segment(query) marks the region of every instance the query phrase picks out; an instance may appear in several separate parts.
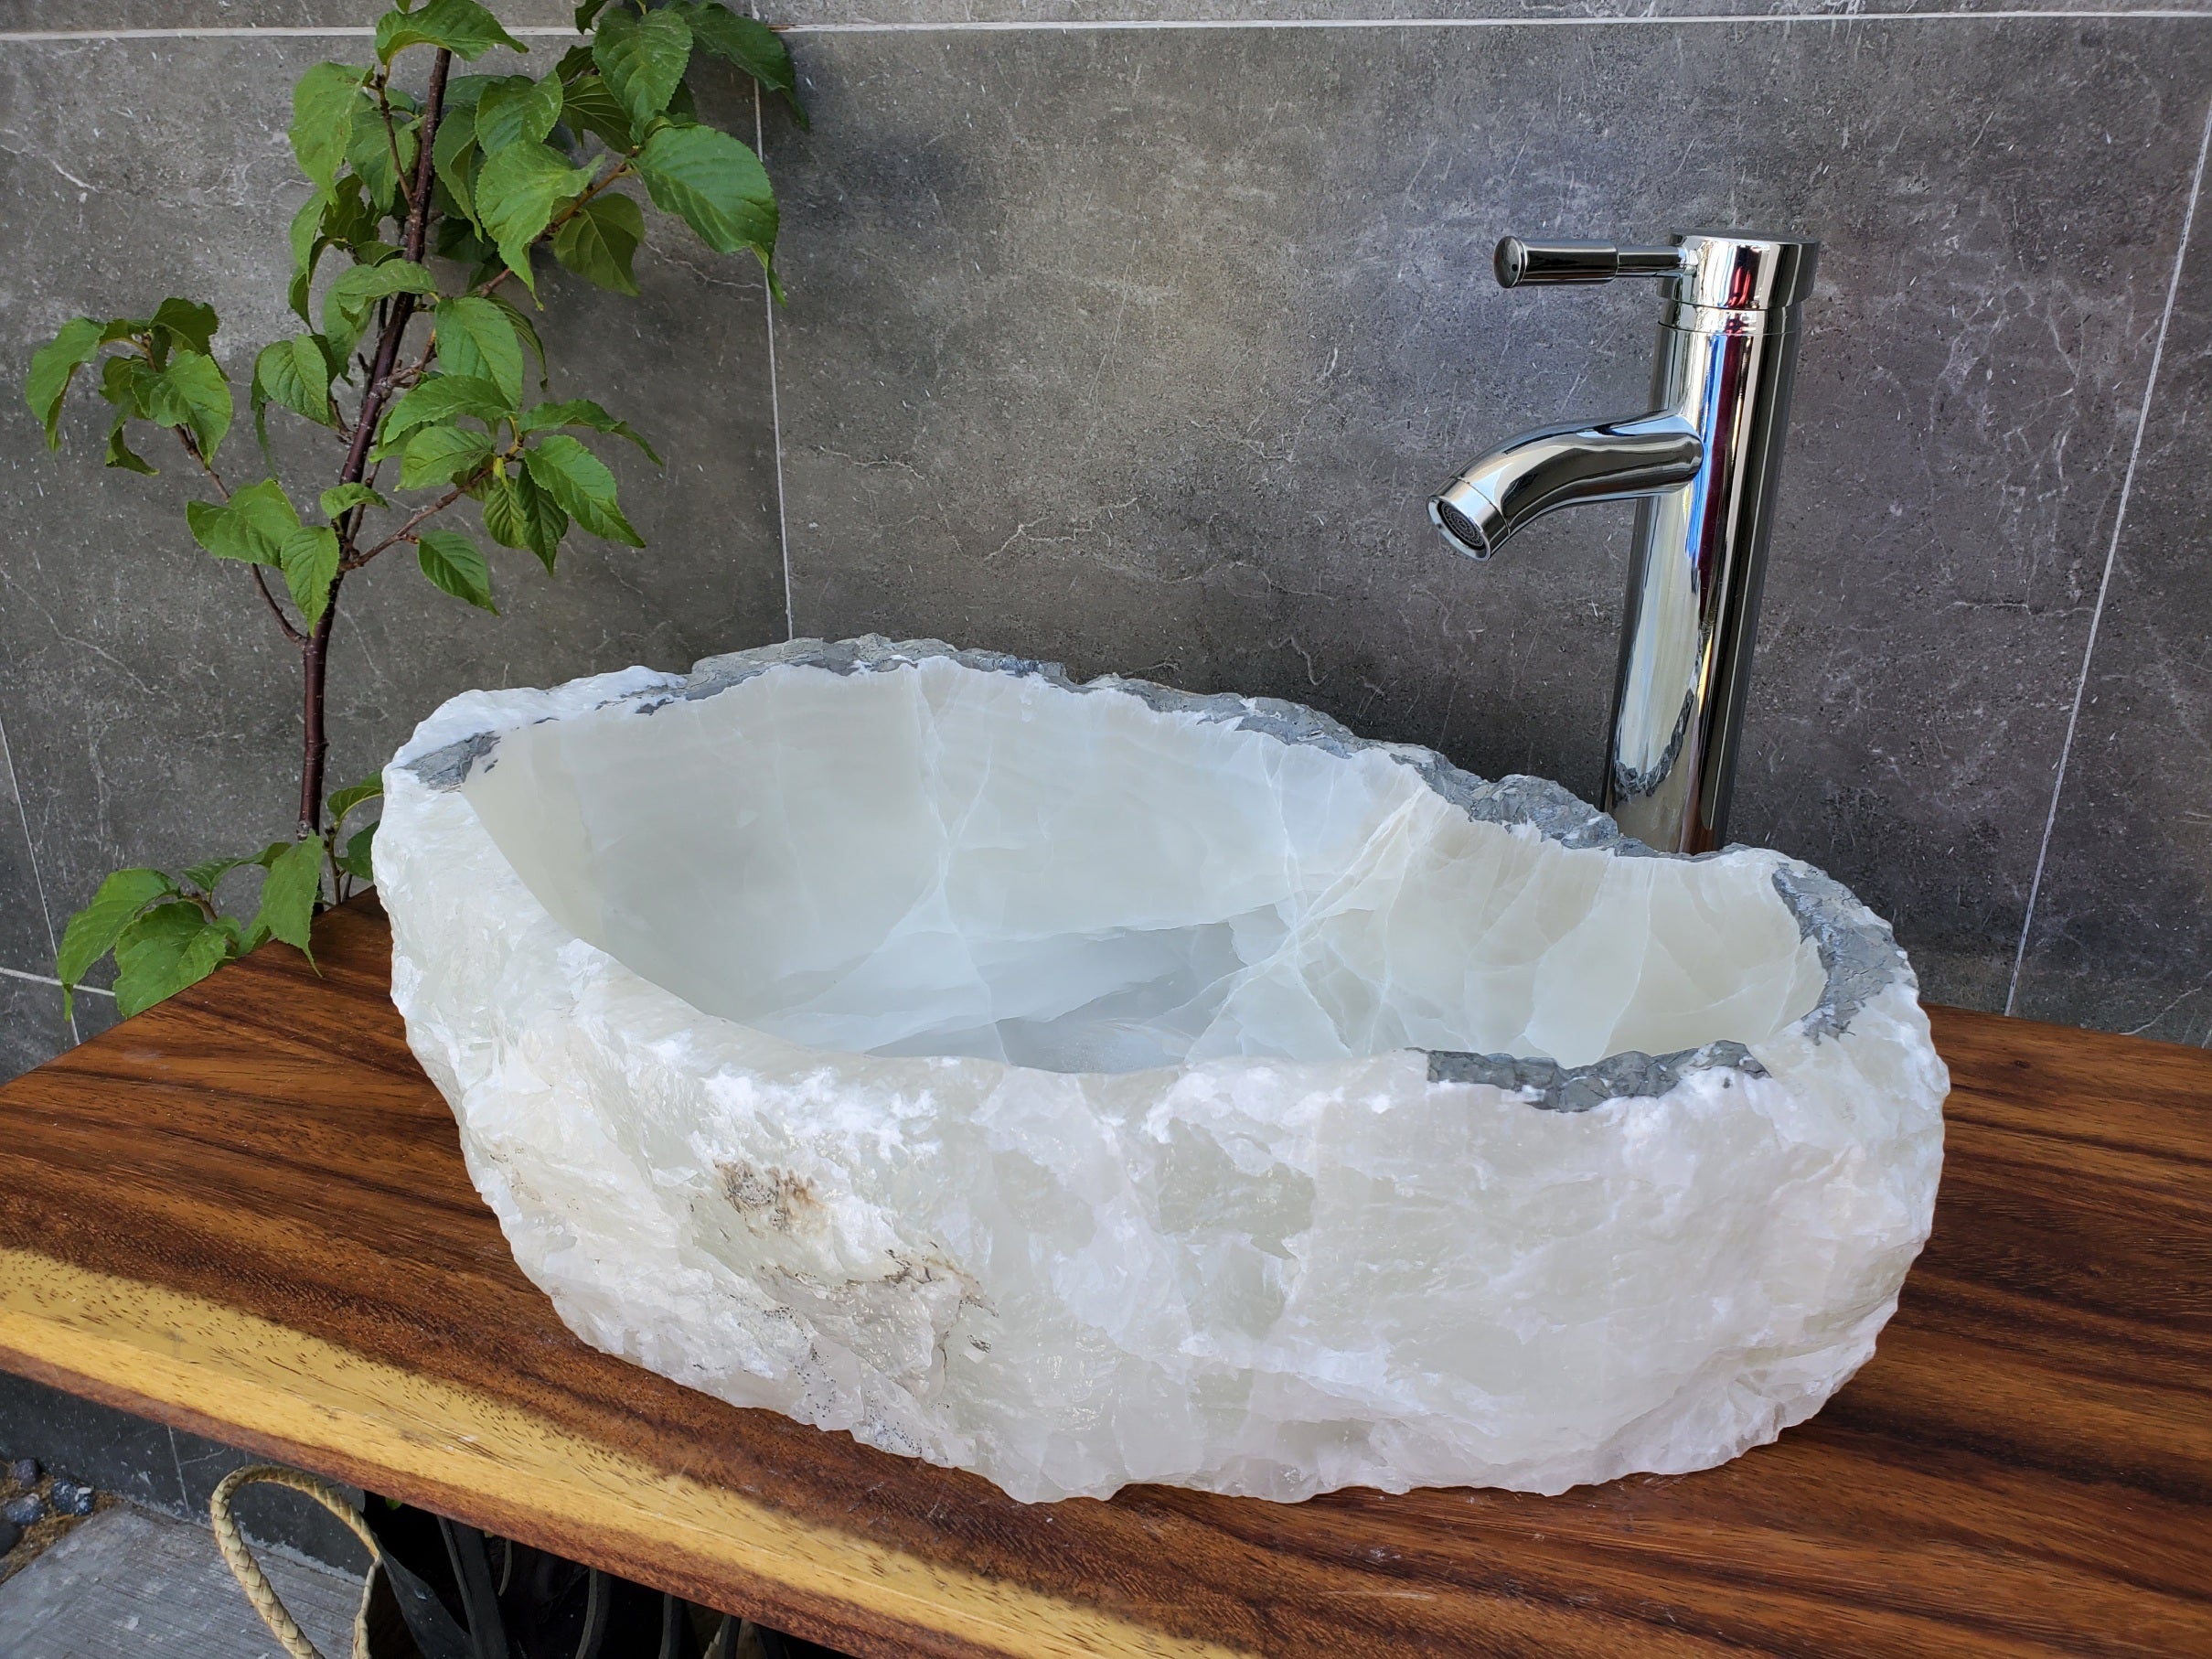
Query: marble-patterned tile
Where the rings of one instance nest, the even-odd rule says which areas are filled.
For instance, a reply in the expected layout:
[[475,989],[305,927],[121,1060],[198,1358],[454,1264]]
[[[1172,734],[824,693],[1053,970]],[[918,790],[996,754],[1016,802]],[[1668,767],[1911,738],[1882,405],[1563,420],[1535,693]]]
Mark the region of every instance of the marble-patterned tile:
[[50,915],[42,876],[33,859],[23,805],[16,786],[12,750],[7,738],[10,712],[4,693],[0,693],[0,968],[51,974],[55,949],[65,915]]
[[[1503,24],[1598,24],[1629,26],[1687,18],[1754,16],[1790,20],[1846,18],[1877,9],[1885,16],[1972,16],[2018,11],[2011,0],[1886,0],[1877,8],[1855,0],[1123,0],[1106,9],[1089,0],[783,0],[758,8],[764,17],[803,32],[817,28],[971,28],[1028,24],[1066,27],[1111,28],[1158,21],[1181,26],[1223,25],[1258,27],[1285,24],[1383,22],[1449,28],[1480,28]],[[2041,10],[2106,15],[2114,11],[2198,14],[2207,10],[2207,0],[2057,0]]]
[[1640,409],[1654,314],[1649,289],[1499,293],[1487,257],[1500,231],[1641,237],[1714,221],[1799,229],[1828,244],[1809,326],[1734,829],[1829,867],[1898,923],[1937,998],[2001,1003],[2201,123],[2212,42],[2192,23],[2023,21],[1651,28],[813,36],[797,41],[814,132],[771,121],[768,153],[785,190],[789,306],[777,320],[795,615],[801,633],[931,634],[1178,682],[1298,697],[1374,734],[1435,744],[1473,769],[1593,782],[1613,665],[1629,509],[1589,508],[1544,522],[1485,567],[1452,558],[1424,519],[1424,495],[1479,449],[1528,424]]
[[[1374,20],[1476,27],[1501,22],[1570,23],[1587,20],[1633,25],[1656,19],[1747,16],[1791,18],[1843,18],[1875,9],[1861,0],[1120,0],[1107,7],[1090,0],[776,0],[773,5],[738,0],[734,9],[755,13],[779,27],[970,27],[1023,24],[1109,27],[1148,23],[1266,25]],[[0,34],[192,28],[364,28],[390,7],[381,0],[0,0]],[[572,0],[490,0],[491,9],[511,31],[545,31],[572,27]],[[2113,12],[2203,13],[2212,9],[2212,0],[2048,0],[2039,10],[2103,14]],[[1885,0],[1878,9],[1886,15],[1972,15],[2019,10],[2014,0]]]
[[[61,994],[58,987],[8,974],[0,974],[0,1081],[7,1080],[47,1062],[74,1044],[74,1036],[63,1017]],[[50,974],[50,964],[43,970]]]
[[[764,296],[757,266],[715,255],[656,215],[651,246],[637,260],[645,297],[627,302],[551,272],[541,282],[553,396],[589,394],[636,423],[668,459],[663,473],[617,442],[604,446],[647,547],[640,551],[578,537],[551,581],[529,556],[495,552],[496,617],[432,590],[401,552],[348,582],[332,667],[333,782],[366,775],[443,698],[471,686],[548,682],[643,661],[665,668],[784,636],[785,614]],[[74,402],[60,455],[49,455],[19,396],[0,400],[0,493],[12,531],[0,551],[0,644],[8,734],[49,901],[66,913],[118,863],[173,864],[286,834],[296,797],[298,667],[239,567],[207,559],[187,536],[180,508],[195,491],[181,465],[149,480],[102,469],[94,400]],[[238,380],[256,344],[295,328],[283,309],[284,227],[303,191],[284,135],[292,79],[328,49],[315,39],[228,39],[14,46],[0,51],[0,237],[12,251],[0,286],[0,352],[16,364],[72,313],[126,314],[173,292],[208,297],[225,319],[217,347]],[[750,131],[751,93],[720,85],[713,113]],[[242,415],[227,448],[231,466],[254,471],[252,437]],[[337,455],[321,455],[309,478],[335,478]]]
[[[369,27],[393,6],[385,0],[0,0],[0,35],[161,29],[181,29]],[[489,8],[508,29],[572,27],[574,0],[492,0]]]
[[2206,462],[2212,437],[2212,241],[2201,200],[2089,667],[2014,1009],[2030,1017],[2201,1044],[2212,1043],[2212,481]]

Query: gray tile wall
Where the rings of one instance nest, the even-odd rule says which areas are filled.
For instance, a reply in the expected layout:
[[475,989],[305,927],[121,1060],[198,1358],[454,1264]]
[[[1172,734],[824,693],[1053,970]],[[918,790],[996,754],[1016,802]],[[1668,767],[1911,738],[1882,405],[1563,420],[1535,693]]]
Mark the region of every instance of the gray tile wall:
[[[1501,230],[1652,238],[1699,223],[1769,224],[1823,237],[1735,829],[1828,867],[1895,919],[1934,998],[2202,1042],[2212,1030],[2212,671],[2202,523],[2212,393],[2212,252],[2193,219],[2212,102],[2212,6],[1997,5],[1682,0],[1138,0],[1112,11],[1072,0],[793,0],[813,133],[765,112],[763,142],[785,201],[785,305],[772,319],[754,273],[663,230],[641,305],[548,280],[556,384],[593,391],[664,440],[668,475],[625,474],[647,551],[589,547],[552,582],[508,563],[497,620],[443,600],[396,568],[351,588],[336,677],[337,775],[364,773],[442,697],[471,684],[543,682],[639,660],[663,666],[799,632],[916,634],[1311,702],[1368,733],[1435,744],[1478,772],[1537,771],[1587,787],[1596,768],[1623,573],[1626,512],[1591,508],[1542,524],[1484,568],[1452,558],[1424,521],[1424,494],[1476,450],[1529,423],[1632,411],[1648,372],[1649,293],[1498,293],[1486,262]],[[179,860],[283,832],[293,766],[294,669],[234,571],[199,557],[177,522],[186,481],[102,474],[89,410],[48,458],[11,384],[0,404],[0,1068],[20,1068],[68,1040],[49,1001],[49,933],[115,863]],[[233,351],[272,333],[283,228],[302,191],[283,141],[286,86],[305,62],[357,52],[375,0],[0,0],[0,355],[15,365],[63,317],[200,292],[223,310]],[[508,0],[516,25],[557,29],[563,5]]]

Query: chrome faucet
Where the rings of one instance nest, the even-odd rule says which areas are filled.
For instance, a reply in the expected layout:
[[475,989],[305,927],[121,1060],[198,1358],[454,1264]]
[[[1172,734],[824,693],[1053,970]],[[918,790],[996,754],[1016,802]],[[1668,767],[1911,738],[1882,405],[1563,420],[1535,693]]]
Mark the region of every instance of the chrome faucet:
[[1666,247],[1619,247],[1590,242],[1500,241],[1494,263],[1500,285],[1587,284],[1637,276],[1660,278],[1664,303],[1653,381],[1654,412],[1604,423],[1544,427],[1512,439],[1478,459],[1429,503],[1432,519],[1457,551],[1484,561],[1512,534],[1541,515],[1582,502],[1640,499],[1600,804],[1629,835],[1668,851],[1704,852],[1724,843],[1798,341],[1799,304],[1811,288],[1819,244],[1811,240],[1703,232],[1676,235]]

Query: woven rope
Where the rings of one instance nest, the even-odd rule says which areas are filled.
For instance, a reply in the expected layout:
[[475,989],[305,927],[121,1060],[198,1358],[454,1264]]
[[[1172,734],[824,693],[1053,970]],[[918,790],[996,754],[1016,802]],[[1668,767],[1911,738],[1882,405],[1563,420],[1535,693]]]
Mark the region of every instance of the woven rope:
[[219,1482],[210,1500],[211,1521],[219,1550],[258,1614],[291,1659],[325,1659],[302,1631],[282,1601],[240,1533],[231,1509],[235,1494],[245,1486],[264,1483],[286,1487],[314,1499],[347,1526],[370,1553],[371,1565],[355,1622],[353,1659],[369,1659],[367,1611],[374,1577],[381,1562],[380,1549],[367,1525],[337,1486],[315,1476],[278,1465],[251,1465],[233,1471]]

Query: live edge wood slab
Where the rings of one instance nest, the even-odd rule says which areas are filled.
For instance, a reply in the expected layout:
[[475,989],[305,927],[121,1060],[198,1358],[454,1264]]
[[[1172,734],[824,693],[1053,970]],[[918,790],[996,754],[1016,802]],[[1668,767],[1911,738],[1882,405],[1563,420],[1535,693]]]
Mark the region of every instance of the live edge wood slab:
[[1488,1491],[1343,1492],[1292,1507],[1161,1489],[1025,1508],[978,1479],[882,1454],[766,1413],[734,1409],[584,1347],[521,1275],[465,1173],[448,1109],[413,1062],[387,995],[389,934],[372,902],[337,911],[318,926],[318,979],[291,950],[272,947],[0,1090],[0,1367],[421,1504],[862,1655],[1265,1655],[2137,1653],[2212,1654],[2212,1054],[1939,1009],[1935,1033],[1955,1077],[1936,1228],[1873,1362],[1814,1419],[1722,1469],[1679,1478],[1633,1478],[1548,1499]]

